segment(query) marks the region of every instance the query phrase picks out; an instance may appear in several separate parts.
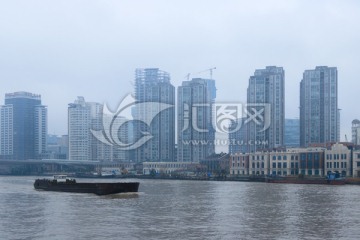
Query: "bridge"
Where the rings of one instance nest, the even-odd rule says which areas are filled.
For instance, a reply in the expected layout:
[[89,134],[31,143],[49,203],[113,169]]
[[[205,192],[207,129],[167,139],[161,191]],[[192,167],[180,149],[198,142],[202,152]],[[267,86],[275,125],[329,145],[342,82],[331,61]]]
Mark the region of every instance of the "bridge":
[[130,162],[113,162],[91,161],[78,161],[70,160],[48,159],[36,160],[38,159],[31,159],[27,160],[0,160],[0,175],[38,175],[60,173],[81,173],[100,172],[102,168],[123,168],[130,169],[134,168],[134,163]]

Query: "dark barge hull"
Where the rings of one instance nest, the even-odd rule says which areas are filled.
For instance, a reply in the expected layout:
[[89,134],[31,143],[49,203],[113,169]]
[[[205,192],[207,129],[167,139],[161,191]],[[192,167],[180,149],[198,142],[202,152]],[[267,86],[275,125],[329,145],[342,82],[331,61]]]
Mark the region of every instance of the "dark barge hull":
[[63,192],[82,193],[92,193],[98,195],[104,195],[120,193],[133,192],[138,192],[139,182],[128,182],[106,183],[78,183],[74,181],[58,182],[53,180],[41,179],[37,179],[34,184],[34,188],[38,190],[51,191]]
[[332,185],[343,185],[345,184],[345,180],[336,180],[318,179],[293,179],[289,178],[279,179],[275,179],[267,178],[266,181],[268,183],[276,183],[295,184],[313,184]]

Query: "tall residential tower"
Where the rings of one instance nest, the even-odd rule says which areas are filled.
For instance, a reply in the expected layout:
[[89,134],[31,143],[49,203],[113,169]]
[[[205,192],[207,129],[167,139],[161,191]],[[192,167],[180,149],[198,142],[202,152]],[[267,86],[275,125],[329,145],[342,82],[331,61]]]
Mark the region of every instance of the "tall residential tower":
[[[142,137],[144,133],[149,133],[152,137],[149,141],[134,150],[135,161],[138,162],[150,161],[155,162],[170,162],[175,160],[174,151],[175,153],[175,110],[174,106],[175,102],[175,88],[170,82],[170,74],[157,68],[143,68],[135,70],[135,97],[136,103],[152,103],[146,107],[141,104],[136,104],[133,110],[133,116],[135,120],[152,118],[150,125],[145,124],[139,121],[134,121],[133,126],[134,132],[133,137],[135,142]],[[172,106],[170,108],[160,111],[162,103]]]
[[[74,103],[69,104],[68,109],[68,133],[69,155],[69,160],[84,161],[125,161],[126,159],[124,150],[119,149],[115,146],[108,145],[103,143],[94,137],[95,136],[91,133],[91,129],[96,131],[103,130],[102,120],[102,113],[103,105],[95,102],[86,102],[83,97],[79,97]],[[126,138],[126,134],[119,130],[118,137]]]
[[338,106],[338,89],[337,68],[335,67],[319,66],[312,70],[306,70],[303,74],[303,78],[300,84],[300,144],[302,147],[306,147],[314,143],[320,143],[335,142],[339,141],[340,129],[340,116]]
[[212,109],[212,104],[214,103],[216,96],[215,80],[211,79],[194,78],[190,81],[184,81],[180,87],[178,87],[178,111],[177,115],[178,127],[178,146],[177,153],[178,155],[177,160],[180,162],[199,162],[215,152],[214,139],[215,141],[215,131],[212,125],[213,118]]
[[284,89],[285,73],[282,67],[268,66],[264,69],[256,69],[254,75],[250,77],[247,92],[247,111],[255,117],[257,113],[261,114],[247,123],[248,135],[248,141],[253,143],[252,145],[248,145],[248,152],[254,152],[261,149],[265,149],[281,147],[284,145],[284,134],[285,112],[285,100]]

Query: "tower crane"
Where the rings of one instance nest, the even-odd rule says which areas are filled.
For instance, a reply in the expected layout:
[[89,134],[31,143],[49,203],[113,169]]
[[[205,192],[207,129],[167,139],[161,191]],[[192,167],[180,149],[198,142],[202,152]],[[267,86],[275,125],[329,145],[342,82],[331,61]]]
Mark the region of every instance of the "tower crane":
[[210,79],[213,79],[213,70],[217,69],[215,68],[217,67],[211,67],[213,68],[206,69],[199,72],[193,73],[189,73],[184,77],[188,80],[190,80],[190,75],[195,75],[200,74],[206,72],[208,72],[209,70],[210,75]]

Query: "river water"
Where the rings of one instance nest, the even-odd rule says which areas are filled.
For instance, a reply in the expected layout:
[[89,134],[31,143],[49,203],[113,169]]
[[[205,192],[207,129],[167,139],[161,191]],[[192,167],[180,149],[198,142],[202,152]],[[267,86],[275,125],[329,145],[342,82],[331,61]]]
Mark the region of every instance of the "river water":
[[[231,182],[162,180],[140,180],[140,188],[138,194],[121,194],[106,196],[98,196],[90,194],[80,194],[37,191],[32,188],[35,177],[1,177],[0,178],[0,239],[162,239],[360,239],[360,186],[337,186],[303,185]],[[91,179],[80,179],[77,181],[95,181]]]

